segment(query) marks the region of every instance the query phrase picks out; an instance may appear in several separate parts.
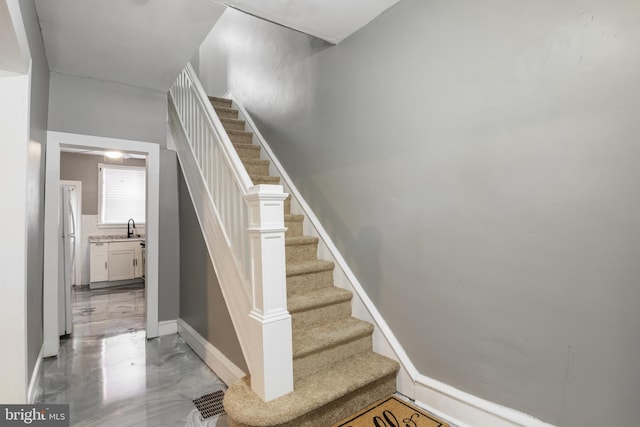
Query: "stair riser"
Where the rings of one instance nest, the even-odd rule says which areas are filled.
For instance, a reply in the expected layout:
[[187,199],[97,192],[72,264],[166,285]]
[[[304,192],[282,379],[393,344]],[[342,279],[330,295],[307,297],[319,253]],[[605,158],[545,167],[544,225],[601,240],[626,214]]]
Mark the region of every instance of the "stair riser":
[[245,122],[243,121],[233,121],[226,119],[221,119],[223,126],[227,131],[231,130],[235,130],[244,131],[245,129]]
[[288,228],[285,234],[285,237],[291,237],[302,236],[303,234],[303,222],[301,221],[285,221],[285,226]]
[[237,119],[238,117],[238,111],[236,110],[223,110],[218,108],[217,110],[216,108],[216,112],[220,118],[226,118]]
[[280,179],[276,177],[266,177],[264,178],[252,177],[252,182],[253,180],[254,185],[263,184],[273,185],[277,185],[280,183]]
[[292,330],[294,334],[296,331],[311,327],[318,326],[325,323],[339,320],[351,316],[351,301],[347,299],[347,301],[295,313],[291,313],[292,319]]
[[301,358],[297,358],[293,360],[294,378],[294,389],[295,387],[295,381],[326,369],[334,365],[347,358],[363,352],[372,350],[372,337],[370,335],[358,338],[351,341],[343,343],[334,347],[326,349],[313,353]]
[[232,107],[230,99],[227,103],[227,101],[211,100],[211,102],[215,109],[217,107],[230,108]]
[[284,202],[284,214],[286,215],[290,215],[291,213],[291,196],[290,194]]
[[244,133],[240,134],[231,132],[228,132],[228,135],[232,142],[238,144],[252,144],[253,140],[253,135]]
[[239,157],[242,159],[260,159],[260,150],[248,149],[242,148],[237,146],[235,147]]
[[293,245],[285,246],[286,262],[290,262],[309,261],[317,259],[317,253],[318,247],[317,243],[309,243],[311,244],[297,245]]
[[333,270],[324,271],[287,277],[286,282],[288,295],[305,293],[311,291],[333,286]]
[[264,165],[246,164],[244,165],[249,175],[269,175],[269,166],[268,164]]

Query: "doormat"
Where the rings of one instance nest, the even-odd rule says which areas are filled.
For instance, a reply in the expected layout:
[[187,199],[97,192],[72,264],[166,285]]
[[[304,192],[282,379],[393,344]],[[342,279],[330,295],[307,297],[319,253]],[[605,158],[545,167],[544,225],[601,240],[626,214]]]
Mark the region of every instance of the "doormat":
[[375,403],[355,414],[333,425],[332,427],[450,427],[449,424],[425,412],[421,409],[400,399],[393,395],[391,395]]
[[204,395],[201,397],[193,400],[193,402],[202,415],[203,420],[212,417],[221,415],[225,413],[223,405],[224,391],[220,390]]

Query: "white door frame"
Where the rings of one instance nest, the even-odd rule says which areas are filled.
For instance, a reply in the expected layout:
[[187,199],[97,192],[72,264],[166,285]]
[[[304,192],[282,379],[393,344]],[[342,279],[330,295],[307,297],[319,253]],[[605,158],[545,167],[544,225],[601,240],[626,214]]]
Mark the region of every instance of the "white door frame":
[[145,142],[51,131],[47,131],[47,141],[45,192],[44,290],[43,299],[43,312],[44,336],[43,353],[45,357],[57,355],[59,349],[58,320],[58,244],[57,240],[58,222],[58,197],[60,181],[60,145],[133,152],[147,155],[147,183],[146,264],[146,334],[148,339],[158,337],[158,289],[159,241],[159,178],[160,144]]
[[81,250],[82,228],[81,229],[82,223],[81,219],[82,215],[82,182],[74,180],[60,180],[60,185],[72,186],[75,187],[76,195],[76,206],[75,231],[76,238],[75,241],[75,251],[76,255],[75,260],[75,282],[77,286],[81,285],[82,269],[82,254]]

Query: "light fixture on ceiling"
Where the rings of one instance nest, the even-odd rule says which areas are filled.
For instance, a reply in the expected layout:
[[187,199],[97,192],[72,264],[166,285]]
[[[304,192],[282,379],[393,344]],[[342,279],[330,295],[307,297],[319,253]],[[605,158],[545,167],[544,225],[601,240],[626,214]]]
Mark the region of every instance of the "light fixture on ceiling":
[[105,156],[112,159],[119,159],[123,157],[123,153],[122,152],[112,151],[107,151],[109,152],[105,152]]

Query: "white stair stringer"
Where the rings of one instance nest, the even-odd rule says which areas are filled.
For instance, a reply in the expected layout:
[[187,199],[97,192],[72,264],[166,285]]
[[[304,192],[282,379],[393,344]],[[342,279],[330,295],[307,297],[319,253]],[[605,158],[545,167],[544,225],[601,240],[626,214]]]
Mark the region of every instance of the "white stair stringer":
[[246,361],[250,358],[247,352],[249,345],[249,328],[247,315],[251,310],[251,304],[242,279],[234,262],[234,258],[219,215],[211,197],[202,197],[208,190],[199,169],[193,153],[185,135],[172,103],[169,102],[170,126],[176,147],[176,151],[202,232],[218,281],[241,346]]

